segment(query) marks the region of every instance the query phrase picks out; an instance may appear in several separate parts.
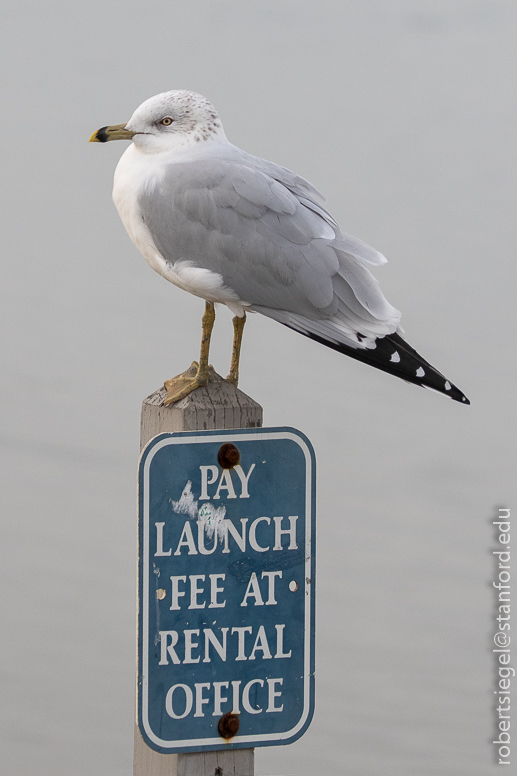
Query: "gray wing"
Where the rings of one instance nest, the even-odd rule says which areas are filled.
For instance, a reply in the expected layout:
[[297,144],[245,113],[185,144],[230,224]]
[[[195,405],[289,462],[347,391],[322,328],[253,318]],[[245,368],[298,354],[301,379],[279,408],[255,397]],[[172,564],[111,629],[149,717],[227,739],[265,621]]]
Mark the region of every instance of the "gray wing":
[[207,159],[171,165],[153,191],[143,191],[139,199],[142,216],[161,255],[172,263],[183,260],[221,274],[224,284],[254,309],[304,332],[308,331],[362,348],[373,347],[375,338],[396,330],[400,315],[386,300],[364,262],[381,263],[383,257],[361,241],[341,233],[336,223],[318,201],[319,196],[310,184],[286,169],[242,153],[238,158]]
[[351,253],[355,258],[372,265],[381,265],[387,262],[386,258],[378,251],[352,235],[341,232],[337,223],[331,215],[323,206],[325,200],[323,196],[311,183],[288,169],[263,159],[248,154],[237,148],[233,147],[239,156],[248,163],[250,167],[263,173],[284,186],[298,198],[299,202],[325,220],[335,229],[336,236],[335,245],[342,248],[346,252]]

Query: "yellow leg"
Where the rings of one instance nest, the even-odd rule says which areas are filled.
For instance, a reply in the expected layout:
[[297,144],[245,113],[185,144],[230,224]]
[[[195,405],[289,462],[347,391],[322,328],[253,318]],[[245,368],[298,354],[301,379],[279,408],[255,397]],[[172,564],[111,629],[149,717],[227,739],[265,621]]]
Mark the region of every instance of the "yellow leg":
[[165,406],[179,401],[197,388],[207,384],[209,377],[209,372],[208,365],[210,341],[215,318],[215,314],[214,305],[206,300],[205,309],[202,320],[202,335],[199,364],[193,362],[190,368],[180,375],[165,382],[164,385],[167,390],[167,396],[164,402]]
[[231,383],[237,387],[239,374],[239,363],[243,332],[246,319],[246,313],[241,317],[236,316],[233,318],[234,334],[232,349],[232,355],[230,372],[226,379]]

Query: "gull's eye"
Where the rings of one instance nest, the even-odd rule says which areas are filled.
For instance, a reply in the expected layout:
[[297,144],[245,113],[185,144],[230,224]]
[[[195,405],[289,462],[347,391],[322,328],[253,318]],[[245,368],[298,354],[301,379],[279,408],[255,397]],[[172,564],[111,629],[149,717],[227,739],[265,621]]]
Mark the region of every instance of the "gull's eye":
[[173,119],[170,117],[164,117],[159,123],[164,126],[168,126],[172,124],[173,123]]

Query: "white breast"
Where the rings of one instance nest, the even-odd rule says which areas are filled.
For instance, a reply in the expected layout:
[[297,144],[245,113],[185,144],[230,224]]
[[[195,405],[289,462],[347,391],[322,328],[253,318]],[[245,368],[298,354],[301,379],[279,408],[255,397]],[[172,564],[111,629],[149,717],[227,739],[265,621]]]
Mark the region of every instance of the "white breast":
[[138,202],[139,196],[143,189],[152,190],[159,182],[165,171],[175,160],[168,154],[147,154],[140,151],[132,143],[122,156],[115,170],[113,192],[113,200],[122,221],[132,241],[144,257],[151,268],[170,282],[186,291],[209,301],[226,304],[233,313],[241,318],[250,303],[239,299],[233,290],[225,285],[221,275],[202,267],[202,256],[199,262],[200,266],[194,266],[192,262],[180,259],[172,264],[161,255],[143,218]]

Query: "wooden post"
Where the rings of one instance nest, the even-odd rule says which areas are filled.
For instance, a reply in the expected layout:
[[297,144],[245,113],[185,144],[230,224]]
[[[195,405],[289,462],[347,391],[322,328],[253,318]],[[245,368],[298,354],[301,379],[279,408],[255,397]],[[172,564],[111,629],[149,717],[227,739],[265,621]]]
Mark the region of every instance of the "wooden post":
[[[211,370],[210,381],[206,387],[199,388],[176,404],[167,407],[163,404],[166,394],[165,388],[161,388],[143,401],[141,419],[141,450],[157,433],[168,432],[262,427],[262,409],[260,405]],[[254,776],[254,749],[219,750],[215,751],[172,754],[161,754],[149,748],[144,741],[135,722],[133,776]]]

